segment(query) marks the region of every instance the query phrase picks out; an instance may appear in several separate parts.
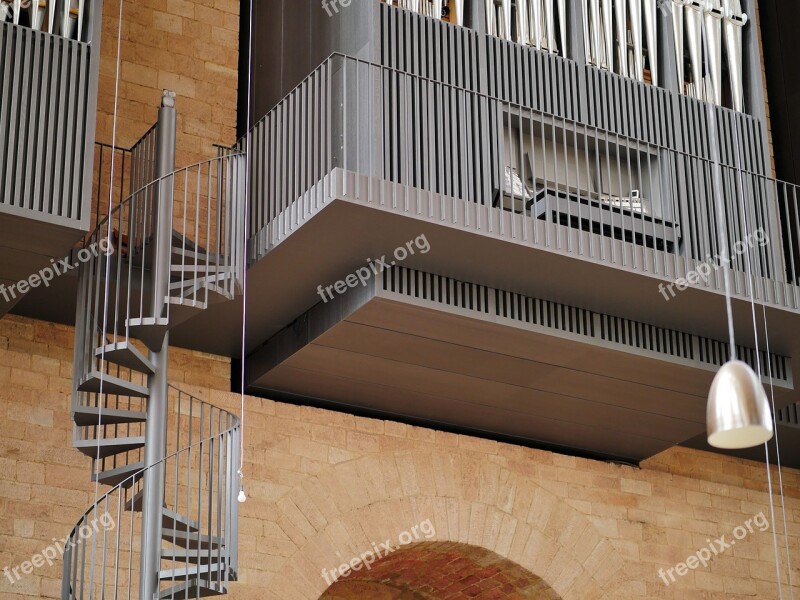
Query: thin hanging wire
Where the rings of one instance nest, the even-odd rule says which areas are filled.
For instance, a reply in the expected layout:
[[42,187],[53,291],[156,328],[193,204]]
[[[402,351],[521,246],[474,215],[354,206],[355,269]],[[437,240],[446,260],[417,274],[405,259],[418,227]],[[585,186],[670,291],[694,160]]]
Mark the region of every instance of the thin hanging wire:
[[[775,410],[774,387],[769,336],[765,304],[766,284],[762,283],[758,288],[761,295],[760,303],[763,315],[766,350],[766,362],[769,379],[771,405],[780,493],[784,536],[787,562],[788,582],[790,597],[794,599],[792,582],[790,552],[789,545],[779,443],[779,435]],[[736,139],[734,143],[739,204],[742,216],[743,230],[743,236],[746,241],[750,239],[749,213],[746,209],[744,198],[744,182],[740,147],[738,141],[742,139],[739,119],[734,119]],[[759,339],[755,304],[754,281],[750,251],[744,252],[748,292],[750,297],[759,381],[762,377],[761,356],[759,349]],[[771,468],[769,458],[769,445],[766,441],[764,445],[766,466],[768,478],[770,504],[773,527],[773,537],[777,562],[778,558],[777,543],[777,531],[775,527],[774,500],[773,496]],[[778,576],[780,581],[780,572]]]
[[[706,108],[710,142],[711,157],[713,165],[713,183],[718,226],[718,241],[720,245],[720,255],[726,257],[729,261],[727,265],[723,265],[725,296],[731,352],[731,360],[735,360],[736,354],[729,271],[731,256],[725,218],[725,209],[722,197],[722,174],[716,114],[716,107],[710,102],[706,102]],[[773,541],[779,598],[783,600],[783,593],[777,535],[774,524],[775,518],[771,471],[769,465],[768,446],[764,443],[767,450],[767,474],[771,516],[773,525]],[[749,253],[745,253],[748,285],[750,292],[755,330],[755,313],[749,257]],[[713,56],[710,50],[705,22],[701,28],[704,52],[707,57]],[[761,373],[760,358],[758,352],[758,333],[756,329],[755,333],[756,343],[756,353],[759,375],[759,385],[761,381]],[[746,213],[743,212],[743,223],[746,231]],[[734,145],[738,147],[738,138]]]
[[240,392],[241,396],[240,419],[241,426],[240,439],[240,455],[239,468],[240,486],[243,486],[245,446],[245,374],[246,342],[247,306],[248,242],[248,233],[251,175],[251,132],[252,90],[252,49],[253,45],[252,36],[253,30],[254,0],[250,0],[249,5],[248,63],[248,82],[247,87],[248,99],[247,103],[246,132],[245,179],[243,237],[242,241],[243,247],[242,259],[243,263],[242,280],[242,320],[240,372]]
[[[121,34],[124,0],[119,0],[117,44],[114,101],[112,127],[112,147],[111,158],[106,240],[110,242],[113,232],[112,228],[113,220],[112,216],[114,192],[114,182],[117,133],[121,57]],[[108,325],[111,273],[111,261],[109,255],[105,255],[106,262],[105,269],[103,322],[101,337],[100,370],[100,382],[98,395],[101,400],[98,404],[98,417],[97,432],[102,431],[103,406],[102,398],[104,393],[105,373],[105,357],[106,349],[105,336]],[[95,466],[101,461],[101,446],[102,436],[98,434]],[[95,476],[94,506],[98,505],[100,478]],[[92,41],[97,44],[97,39]],[[93,331],[92,336],[97,334]]]
[[[707,117],[709,133],[711,140],[710,146],[713,169],[713,194],[715,198],[715,207],[717,215],[718,241],[719,246],[718,252],[721,257],[731,259],[724,206],[722,200],[722,180],[718,141],[716,129],[717,125],[715,112],[711,103],[707,101]],[[732,306],[729,264],[723,264],[723,275],[730,350],[730,360],[736,360],[736,350]]]

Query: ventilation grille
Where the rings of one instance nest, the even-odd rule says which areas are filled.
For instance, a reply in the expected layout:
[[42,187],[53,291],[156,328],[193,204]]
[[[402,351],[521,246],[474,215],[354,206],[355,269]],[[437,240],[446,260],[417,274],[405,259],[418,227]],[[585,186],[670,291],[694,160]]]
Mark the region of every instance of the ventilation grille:
[[455,279],[431,274],[401,267],[394,267],[384,272],[383,283],[384,290],[438,303],[488,314],[490,313],[489,306],[490,288],[481,285],[459,281]]
[[494,290],[495,300],[495,312],[496,316],[512,319],[527,323],[571,333],[594,337],[594,323],[595,313],[581,308],[572,307],[554,302],[527,297],[516,293],[498,290]]
[[[760,362],[762,374],[768,378],[771,372],[773,378],[786,381],[789,376],[787,358],[770,353],[769,355],[763,350],[759,351],[760,360],[757,360],[757,354],[753,348],[737,345],[736,350],[738,359],[748,364],[758,373]],[[700,342],[699,359],[703,362],[717,366],[721,366],[730,359],[729,345],[725,342],[713,340],[706,338],[698,338]]]
[[607,315],[600,315],[600,336],[603,340],[636,348],[669,355],[689,360],[694,360],[693,341],[694,336],[690,334],[663,328],[623,318]]
[[800,408],[797,404],[793,404],[781,409],[777,410],[775,414],[776,421],[781,424],[800,428]]
[[[425,300],[577,335],[607,343],[718,367],[728,361],[728,350],[725,342],[592,311],[459,280],[396,266],[383,273],[383,290]],[[760,354],[763,376],[769,378],[768,359],[773,380],[788,383],[792,374],[788,358],[761,350]],[[737,345],[737,356],[758,372],[758,363],[755,349]]]

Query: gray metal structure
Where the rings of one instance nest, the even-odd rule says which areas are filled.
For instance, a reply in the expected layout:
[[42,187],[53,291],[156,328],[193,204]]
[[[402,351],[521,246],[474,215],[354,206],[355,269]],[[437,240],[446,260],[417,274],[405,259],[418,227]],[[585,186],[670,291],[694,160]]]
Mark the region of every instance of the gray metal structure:
[[[0,282],[10,286],[49,265],[51,258],[62,259],[90,228],[100,40],[102,21],[102,2],[88,0],[76,16],[80,23],[69,24],[72,20],[66,8],[55,22],[40,23],[40,30],[12,22],[0,22],[0,129],[4,132],[0,139]],[[24,294],[0,299],[0,316],[8,311]],[[55,11],[49,11],[51,17],[57,17]]]
[[[681,86],[673,8],[648,2],[568,2],[563,12],[555,2],[529,3],[527,8],[554,16],[555,47],[540,48],[513,26],[519,4],[500,0],[464,2],[463,27],[427,15],[424,4],[374,1],[346,7],[329,17],[312,2],[292,3],[313,26],[319,49],[285,17],[271,24],[280,48],[254,46],[258,95],[252,132],[249,243],[251,305],[248,314],[248,389],[254,393],[422,422],[638,460],[672,444],[693,441],[703,432],[702,408],[712,372],[724,357],[717,340],[725,339],[721,257],[731,256],[738,341],[752,353],[755,346],[749,300],[766,304],[772,352],[786,360],[800,350],[797,186],[771,179],[756,29],[752,21],[742,28],[742,103],[718,94],[736,74],[723,68],[712,98],[724,105],[716,108],[729,248],[719,248],[711,181],[714,167],[704,103]],[[564,342],[567,357],[584,357],[590,366],[571,364],[573,378],[608,354],[622,363],[617,382],[598,385],[591,398],[570,392],[567,371],[558,383],[565,395],[555,428],[540,421],[545,404],[536,391],[521,392],[514,413],[504,413],[500,375],[484,374],[484,400],[470,399],[477,383],[439,368],[440,381],[424,379],[437,394],[414,385],[415,376],[428,368],[427,337],[445,340],[438,357],[476,347],[483,338],[454,342],[460,331],[484,328],[486,338],[500,333],[452,305],[435,307],[415,299],[406,313],[397,309],[397,301],[368,303],[375,330],[406,336],[395,344],[367,343],[348,317],[362,294],[353,288],[337,306],[321,303],[317,290],[358,270],[366,257],[380,256],[422,233],[430,240],[431,253],[408,258],[402,266],[435,277],[591,312],[599,319],[625,323],[634,338],[644,331],[670,331],[693,339],[692,375],[668,352],[624,357],[604,339],[584,336]],[[657,411],[670,425],[642,413],[620,420],[612,410],[639,375],[688,383]],[[612,64],[588,64],[584,26],[594,3],[605,11],[603,44]],[[207,340],[183,327],[174,332],[179,344],[231,354],[222,326],[200,317]],[[781,384],[776,362],[756,359],[766,383],[776,385],[778,408],[792,402],[792,361]],[[658,288],[707,268],[711,272],[681,293],[663,298]],[[753,2],[727,3],[720,35],[742,14],[755,15]],[[504,353],[523,371],[538,372],[522,348],[507,342]],[[567,432],[587,419],[597,426],[585,446]],[[425,320],[431,333],[401,333],[404,321]],[[308,75],[302,72],[317,51],[333,53]],[[713,27],[722,13],[715,4],[699,21]],[[715,359],[704,365],[700,350],[707,343]],[[326,325],[312,335],[311,314]],[[288,64],[275,84],[269,70]],[[693,397],[687,405],[678,401],[681,392]],[[640,399],[641,413],[655,410]],[[301,62],[282,60],[300,54]],[[764,243],[751,241],[757,231]]]
[[[237,576],[239,461],[239,418],[168,386],[169,330],[215,305],[233,300],[243,275],[243,210],[244,156],[234,152],[175,171],[175,95],[165,91],[158,122],[131,150],[130,195],[99,221],[93,233],[84,240],[83,250],[108,237],[113,243],[113,253],[100,253],[82,264],[79,272],[72,413],[75,424],[73,446],[93,459],[92,478],[111,487],[84,515],[69,537],[63,572],[62,599],[69,600],[96,598],[184,598],[224,594]],[[116,524],[101,536],[84,537],[84,529],[105,518]]]

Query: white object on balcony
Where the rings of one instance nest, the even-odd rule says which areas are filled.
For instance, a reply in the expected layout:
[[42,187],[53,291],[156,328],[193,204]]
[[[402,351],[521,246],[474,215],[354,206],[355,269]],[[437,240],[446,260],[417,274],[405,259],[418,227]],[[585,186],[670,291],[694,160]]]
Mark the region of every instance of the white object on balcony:
[[516,198],[521,198],[525,200],[532,198],[532,193],[523,182],[516,168],[505,166],[505,182],[504,193],[508,194]]

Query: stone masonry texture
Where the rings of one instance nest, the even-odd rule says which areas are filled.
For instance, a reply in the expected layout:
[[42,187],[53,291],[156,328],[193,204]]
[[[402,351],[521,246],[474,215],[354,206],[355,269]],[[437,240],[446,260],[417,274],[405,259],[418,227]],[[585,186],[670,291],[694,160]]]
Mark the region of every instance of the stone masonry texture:
[[[771,522],[764,465],[676,447],[643,463],[640,468],[578,458],[402,424],[247,397],[245,481],[249,497],[241,512],[240,582],[232,584],[231,599],[318,599],[328,587],[320,573],[370,549],[375,540],[395,539],[412,526],[429,519],[436,533],[393,557],[396,565],[435,563],[431,553],[451,553],[446,562],[488,560],[483,567],[509,565],[548,585],[545,597],[586,600],[592,598],[777,599],[771,530],[754,532],[728,550],[666,587],[657,570],[671,568],[719,536],[726,535],[762,511]],[[8,315],[0,323],[0,567],[19,565],[68,532],[93,499],[89,459],[71,448],[70,402],[73,332],[70,327]],[[170,383],[210,403],[238,413],[239,396],[230,392],[228,359],[173,348],[170,367]],[[60,564],[41,568],[14,585],[0,577],[0,598],[59,598]],[[800,552],[800,473],[786,468],[783,474],[791,549],[795,566]],[[438,571],[433,569],[420,585],[439,586]],[[408,568],[397,568],[398,578],[411,577]],[[373,585],[354,577],[349,585]],[[473,582],[494,586],[489,576]],[[794,569],[793,581],[800,582],[800,571]],[[480,571],[466,569],[462,579]]]

